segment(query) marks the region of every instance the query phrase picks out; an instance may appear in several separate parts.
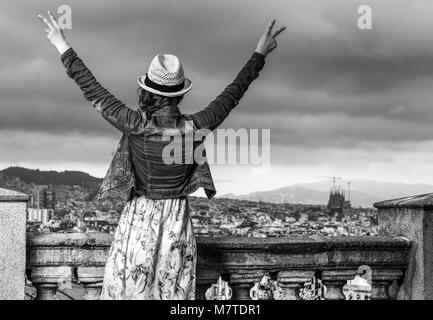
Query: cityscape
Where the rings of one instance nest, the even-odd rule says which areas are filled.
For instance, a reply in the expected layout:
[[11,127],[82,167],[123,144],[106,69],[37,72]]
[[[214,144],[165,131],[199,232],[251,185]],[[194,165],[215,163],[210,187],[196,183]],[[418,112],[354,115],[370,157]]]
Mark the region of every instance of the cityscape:
[[[330,187],[328,204],[321,205],[259,202],[224,198],[215,198],[209,201],[205,198],[190,196],[189,201],[195,234],[199,236],[233,236],[256,237],[280,237],[296,235],[301,236],[317,235],[330,236],[377,235],[377,214],[374,208],[352,207],[349,199],[350,191],[345,191],[341,186],[337,186],[335,180]],[[20,178],[2,175],[2,187],[27,193],[30,197],[27,210],[27,232],[97,232],[114,233],[124,206],[124,200],[113,198],[101,201],[94,200],[99,185],[84,183],[80,185],[42,185],[24,183]]]

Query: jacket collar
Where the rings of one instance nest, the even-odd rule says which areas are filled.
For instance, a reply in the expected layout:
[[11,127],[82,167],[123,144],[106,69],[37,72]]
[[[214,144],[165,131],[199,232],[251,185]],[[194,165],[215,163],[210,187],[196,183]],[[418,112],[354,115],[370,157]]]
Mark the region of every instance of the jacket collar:
[[179,106],[166,105],[168,106],[164,106],[157,110],[151,115],[155,116],[176,116],[181,115],[181,113],[178,107]]

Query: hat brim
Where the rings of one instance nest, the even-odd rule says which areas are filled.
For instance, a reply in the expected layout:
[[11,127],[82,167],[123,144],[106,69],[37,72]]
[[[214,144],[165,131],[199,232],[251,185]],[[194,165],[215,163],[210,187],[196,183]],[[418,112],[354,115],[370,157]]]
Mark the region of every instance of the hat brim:
[[137,78],[137,81],[140,87],[152,93],[168,97],[173,97],[180,96],[188,92],[192,87],[192,81],[189,79],[185,78],[184,87],[184,88],[178,91],[174,92],[165,92],[157,90],[153,88],[149,87],[145,84],[146,75],[142,75]]

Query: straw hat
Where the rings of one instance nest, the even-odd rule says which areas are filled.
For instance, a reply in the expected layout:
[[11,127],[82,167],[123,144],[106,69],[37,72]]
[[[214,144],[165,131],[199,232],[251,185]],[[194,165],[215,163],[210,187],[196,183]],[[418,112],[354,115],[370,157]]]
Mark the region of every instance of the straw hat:
[[153,93],[168,97],[173,97],[182,95],[189,91],[192,86],[192,81],[184,77],[184,71],[181,62],[176,56],[169,54],[158,54],[152,61],[146,74],[138,77],[137,81],[140,87]]

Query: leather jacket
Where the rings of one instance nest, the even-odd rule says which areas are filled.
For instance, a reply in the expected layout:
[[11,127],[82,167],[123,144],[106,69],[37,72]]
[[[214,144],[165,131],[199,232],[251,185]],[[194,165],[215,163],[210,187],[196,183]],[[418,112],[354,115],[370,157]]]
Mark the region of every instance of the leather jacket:
[[[86,99],[91,102],[94,108],[111,124],[123,133],[106,175],[102,183],[98,197],[100,199],[110,196],[122,196],[126,198],[136,194],[145,196],[151,199],[164,199],[182,197],[194,192],[200,187],[204,188],[207,197],[211,199],[216,193],[208,162],[198,163],[194,160],[181,163],[168,164],[162,160],[162,152],[169,142],[163,137],[167,130],[176,130],[184,141],[190,130],[193,134],[200,129],[214,130],[220,125],[230,112],[239,102],[253,80],[257,78],[265,63],[263,54],[254,53],[231,84],[213,101],[205,109],[193,114],[182,114],[177,106],[163,106],[147,118],[145,111],[130,109],[116,98],[98,82],[73,49],[71,48],[61,55],[61,60],[66,69],[67,75],[73,79],[83,92]],[[201,147],[205,157],[204,138],[200,141],[194,141],[192,152]]]

